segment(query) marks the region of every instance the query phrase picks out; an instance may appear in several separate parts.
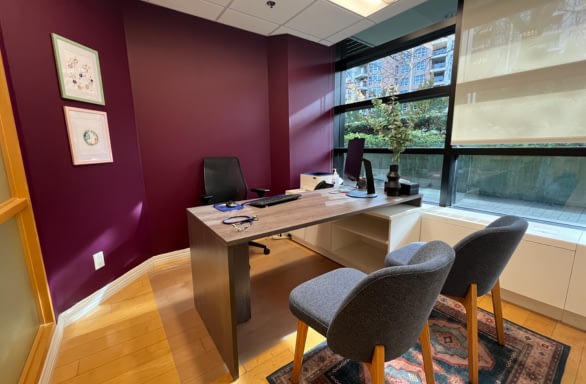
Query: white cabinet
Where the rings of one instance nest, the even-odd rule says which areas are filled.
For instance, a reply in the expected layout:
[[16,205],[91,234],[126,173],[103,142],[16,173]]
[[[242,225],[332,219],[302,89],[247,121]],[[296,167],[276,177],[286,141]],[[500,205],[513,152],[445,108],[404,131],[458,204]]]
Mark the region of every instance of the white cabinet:
[[325,223],[303,228],[290,232],[292,239],[321,254],[331,249],[331,223]]
[[398,205],[378,209],[339,220],[329,223],[321,224],[292,232],[293,239],[342,265],[357,268],[367,273],[383,267],[385,255],[391,250],[414,241],[418,241],[420,233],[420,215],[423,208],[410,205]]
[[586,329],[586,232],[584,232],[577,247],[572,273],[569,286],[565,309],[568,311],[564,313],[564,321],[581,329]]
[[[368,272],[382,267],[385,255],[390,251],[414,241],[442,240],[452,245],[471,233],[485,227],[497,217],[491,215],[467,212],[446,208],[400,205],[372,211],[329,223],[319,225],[294,232],[293,238],[329,258],[345,266],[350,266]],[[532,310],[563,321],[580,329],[586,329],[586,232],[575,229],[558,227],[531,222],[526,234],[500,277],[503,299]]]
[[[582,235],[583,242],[586,242],[585,234],[578,230],[551,226],[531,222],[525,235],[500,277],[503,299],[524,307],[557,319],[563,319],[566,311],[571,311],[582,316],[586,316],[586,282],[583,278],[586,274],[586,244],[575,246]],[[429,210],[422,215],[421,234],[421,241],[442,240],[452,245],[469,234],[484,227],[496,218],[490,215],[476,214],[449,209]],[[576,325],[575,321],[570,324]]]
[[[572,264],[574,260],[574,251],[528,240],[524,238],[521,242],[500,277],[501,288],[559,309],[563,310],[568,290],[568,284],[572,271]],[[548,315],[559,319],[559,314],[553,312]]]
[[332,243],[331,252],[327,256],[342,265],[356,268],[368,272],[381,268],[388,248],[389,238],[390,220],[369,214],[361,214],[356,216],[333,222],[332,225]]

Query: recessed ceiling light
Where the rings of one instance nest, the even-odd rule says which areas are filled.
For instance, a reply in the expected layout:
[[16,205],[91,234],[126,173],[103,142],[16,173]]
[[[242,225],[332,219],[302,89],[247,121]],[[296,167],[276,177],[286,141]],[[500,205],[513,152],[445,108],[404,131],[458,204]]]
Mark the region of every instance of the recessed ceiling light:
[[329,1],[349,10],[362,16],[367,17],[372,14],[384,8],[392,3],[396,2],[398,0],[329,0]]

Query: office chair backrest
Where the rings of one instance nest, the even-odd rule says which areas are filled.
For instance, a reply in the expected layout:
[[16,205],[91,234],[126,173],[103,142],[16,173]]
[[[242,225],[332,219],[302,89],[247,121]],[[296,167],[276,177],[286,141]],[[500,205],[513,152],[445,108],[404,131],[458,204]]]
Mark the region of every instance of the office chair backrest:
[[477,283],[477,295],[481,296],[489,292],[493,287],[516,249],[528,227],[527,221],[519,217],[510,215],[501,217],[494,221],[485,228],[469,235],[458,242],[454,247],[456,254],[456,259],[441,293],[448,296],[465,297],[469,287],[473,283]]
[[204,186],[205,194],[213,196],[211,203],[218,203],[233,200],[233,201],[246,199],[248,188],[240,166],[238,157],[206,157],[204,160]]
[[402,266],[387,267],[376,271],[368,275],[349,293],[335,315],[328,329],[327,335],[328,345],[333,351],[352,360],[371,361],[374,346],[381,344],[385,346],[385,362],[401,355],[415,344],[429,316],[454,260],[454,249],[442,241],[432,241],[422,246],[418,251],[417,259],[419,263]]

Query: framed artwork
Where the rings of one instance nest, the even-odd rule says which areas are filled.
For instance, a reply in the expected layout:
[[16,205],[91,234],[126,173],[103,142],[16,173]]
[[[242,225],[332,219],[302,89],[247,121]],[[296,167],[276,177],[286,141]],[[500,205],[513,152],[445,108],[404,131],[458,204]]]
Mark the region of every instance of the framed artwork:
[[99,62],[98,52],[54,33],[52,33],[52,38],[54,53],[62,97],[69,99],[103,105],[105,105]]
[[78,108],[65,106],[64,110],[66,121],[73,164],[77,165],[101,163],[111,163],[113,160],[106,112]]

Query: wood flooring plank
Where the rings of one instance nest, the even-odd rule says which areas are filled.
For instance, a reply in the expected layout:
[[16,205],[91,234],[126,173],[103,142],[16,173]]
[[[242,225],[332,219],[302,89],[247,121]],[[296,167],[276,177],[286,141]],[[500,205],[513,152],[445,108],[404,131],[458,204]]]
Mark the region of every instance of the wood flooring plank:
[[103,329],[92,331],[86,334],[81,334],[75,337],[66,340],[62,343],[57,364],[66,364],[72,361],[79,359],[79,356],[84,356],[101,351],[105,349],[113,347],[153,331],[163,329],[163,325],[157,312],[153,312],[143,316],[135,321],[122,321],[117,324],[113,324]]
[[148,369],[153,365],[157,365],[157,359],[163,357],[163,361],[167,361],[172,363],[172,359],[167,341],[165,340],[142,349],[130,355],[125,355],[120,358],[105,364],[96,369],[91,370],[80,374],[68,380],[63,381],[63,383],[72,384],[85,384],[104,383],[110,381],[115,381],[122,376],[129,377],[140,376],[141,372]]
[[166,341],[166,335],[163,328],[159,328],[155,330],[136,337],[127,341],[119,343],[110,347],[80,358],[78,371],[80,375],[83,373],[115,361],[125,356],[134,354],[147,347]]
[[178,375],[176,367],[172,365],[167,371],[162,374],[153,377],[147,378],[139,384],[174,384],[181,383],[181,379]]
[[580,362],[580,365],[577,374],[575,382],[577,384],[582,384],[586,383],[586,351],[584,350],[583,350]]
[[79,360],[77,359],[67,364],[63,364],[55,367],[52,374],[51,382],[56,383],[60,383],[65,381],[74,377],[78,374],[78,370]]
[[[245,384],[266,382],[265,377],[282,366],[292,361],[295,341],[295,320],[288,310],[288,291],[298,283],[338,266],[334,263],[291,241],[263,239],[271,249],[271,254],[251,253],[251,274],[253,319],[239,327],[239,342],[241,346],[240,377],[236,382],[232,380],[194,306],[189,257],[180,262],[166,261],[102,303],[95,311],[66,329],[51,384],[72,383],[96,384],[101,383],[180,384],[228,383]],[[505,319],[572,346],[562,384],[586,384],[586,333],[507,302],[502,302]],[[306,352],[323,341],[324,337],[310,329],[306,345]],[[479,307],[493,312],[490,294],[479,299]]]
[[181,383],[180,379],[177,373],[175,365],[168,355],[162,355],[159,357],[149,361],[123,373],[109,380],[102,382],[102,384],[124,384],[133,383],[142,384],[147,382],[158,383]]
[[586,334],[577,329],[562,323],[557,323],[553,332],[552,338],[570,346],[570,352],[567,360],[562,383],[575,383],[578,377],[582,358],[586,344]]

